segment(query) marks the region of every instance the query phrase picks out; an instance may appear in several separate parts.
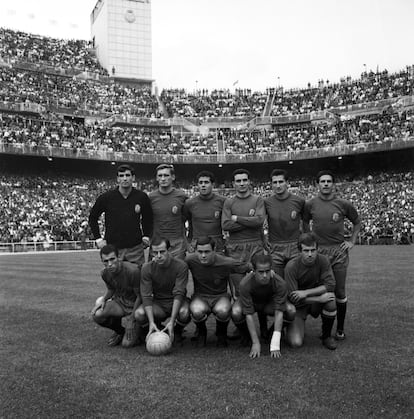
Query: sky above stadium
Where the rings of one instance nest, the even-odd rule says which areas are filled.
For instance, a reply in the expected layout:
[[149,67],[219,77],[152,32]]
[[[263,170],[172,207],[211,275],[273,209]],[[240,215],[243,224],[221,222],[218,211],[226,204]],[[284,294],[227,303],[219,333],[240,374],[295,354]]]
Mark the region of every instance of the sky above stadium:
[[[414,15],[414,0],[166,0],[152,0],[153,68],[153,77],[160,88],[181,87],[191,91],[197,88],[248,88],[259,90],[280,85],[286,88],[305,87],[309,81],[313,86],[321,79],[337,82],[343,76],[359,77],[364,70],[388,69],[391,73],[414,63],[414,26],[412,22]],[[90,14],[97,0],[0,0],[0,26],[58,38],[90,39]]]

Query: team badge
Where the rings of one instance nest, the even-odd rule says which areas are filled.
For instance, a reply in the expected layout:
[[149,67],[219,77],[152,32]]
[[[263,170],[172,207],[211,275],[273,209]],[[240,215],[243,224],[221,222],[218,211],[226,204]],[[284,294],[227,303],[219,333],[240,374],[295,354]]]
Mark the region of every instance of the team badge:
[[217,220],[218,219],[220,218],[220,211],[215,211],[214,216]]
[[291,214],[291,219],[294,220],[297,218],[297,212],[296,211],[292,211]]
[[250,209],[249,214],[249,216],[254,216],[255,214],[255,209]]
[[141,212],[141,208],[139,204],[136,204],[135,207],[135,213],[139,214]]
[[338,222],[340,218],[338,213],[333,213],[332,218],[332,219],[334,222]]
[[177,214],[178,212],[178,207],[177,206],[173,206],[172,209],[171,208],[173,214]]

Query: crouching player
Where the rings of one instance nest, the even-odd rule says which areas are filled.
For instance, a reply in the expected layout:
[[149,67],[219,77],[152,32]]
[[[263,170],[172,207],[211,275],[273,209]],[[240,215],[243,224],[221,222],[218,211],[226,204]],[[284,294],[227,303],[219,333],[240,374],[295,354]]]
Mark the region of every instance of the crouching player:
[[[141,303],[140,292],[140,271],[138,266],[132,263],[120,260],[117,248],[112,245],[105,245],[100,251],[100,256],[105,268],[102,271],[101,276],[106,285],[107,289],[106,294],[98,298],[92,313],[93,320],[99,325],[113,330],[114,332],[108,342],[108,346],[116,346],[122,342],[122,346],[127,347],[132,347],[137,343],[138,337],[138,332],[133,313]],[[121,324],[124,317],[126,328]]]
[[170,244],[168,239],[162,238],[154,238],[151,243],[151,253],[153,257],[152,261],[144,264],[141,271],[141,280],[140,287],[142,299],[142,304],[135,312],[135,317],[142,330],[142,334],[146,332],[148,327],[147,335],[160,330],[162,322],[169,318],[169,320],[162,330],[167,332],[170,336],[171,341],[182,341],[182,332],[186,324],[190,322],[189,306],[186,296],[186,288],[188,280],[188,266],[184,261],[174,257],[169,252]]
[[217,254],[215,250],[215,240],[210,237],[199,237],[195,243],[195,253],[188,255],[185,260],[187,263],[192,274],[194,285],[194,293],[190,305],[190,310],[191,316],[196,325],[196,336],[191,339],[197,343],[206,344],[207,336],[206,320],[212,312],[216,318],[216,325],[217,347],[227,347],[227,327],[230,319],[231,311],[231,306],[230,297],[228,293],[228,287],[230,272],[244,273],[250,270],[250,264],[238,261],[234,259]]
[[288,289],[288,305],[293,304],[296,308],[296,315],[294,320],[287,328],[287,342],[293,347],[299,347],[303,345],[305,330],[305,321],[309,313],[316,318],[321,314],[322,320],[322,342],[325,347],[331,350],[336,349],[337,345],[331,333],[336,314],[336,306],[334,290],[335,288],[335,281],[332,269],[329,261],[327,257],[318,253],[318,247],[316,239],[313,233],[305,233],[300,235],[298,242],[298,246],[300,253],[296,258],[288,262],[285,268],[285,278]]
[[[251,261],[254,271],[247,274],[242,280],[240,284],[240,298],[233,304],[232,311],[232,319],[240,331],[243,343],[247,343],[251,340],[252,344],[249,356],[253,358],[259,357],[261,353],[261,346],[256,328],[254,317],[254,313],[265,313],[265,315],[274,316],[274,327],[271,339],[270,348],[270,356],[278,359],[281,355],[280,348],[280,341],[284,318],[288,321],[293,320],[295,313],[295,308],[291,305],[291,312],[286,312],[287,292],[286,282],[272,270],[272,259],[271,255],[255,255]],[[261,330],[262,335],[267,334],[267,330]]]

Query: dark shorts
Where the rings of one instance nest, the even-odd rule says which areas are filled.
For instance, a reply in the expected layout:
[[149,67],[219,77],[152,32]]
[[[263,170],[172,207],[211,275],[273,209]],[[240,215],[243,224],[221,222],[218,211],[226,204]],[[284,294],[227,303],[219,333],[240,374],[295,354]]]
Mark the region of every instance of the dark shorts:
[[332,267],[332,269],[347,269],[349,262],[349,258],[348,251],[344,251],[340,249],[340,245],[336,245],[332,246],[319,246],[319,252],[324,255],[328,257]]
[[264,247],[262,241],[257,240],[252,242],[232,242],[230,241],[226,243],[226,251],[227,255],[238,261],[249,262],[255,254],[264,254]]
[[286,263],[295,257],[300,253],[297,246],[297,242],[291,242],[287,243],[270,243],[270,254],[272,258],[274,266],[280,266],[285,267]]

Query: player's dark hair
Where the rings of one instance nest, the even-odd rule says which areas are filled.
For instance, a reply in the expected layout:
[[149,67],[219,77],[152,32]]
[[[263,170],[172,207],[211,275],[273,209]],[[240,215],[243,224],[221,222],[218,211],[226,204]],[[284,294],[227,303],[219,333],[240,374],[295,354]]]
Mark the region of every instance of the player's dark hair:
[[322,170],[318,172],[316,178],[317,183],[319,183],[320,178],[325,175],[327,175],[331,176],[333,183],[335,183],[335,178],[333,172],[329,170]]
[[201,176],[202,177],[208,177],[210,179],[211,183],[215,183],[215,177],[213,173],[209,171],[204,170],[200,172],[196,175],[196,181],[198,182]]
[[156,167],[156,172],[157,174],[159,170],[165,169],[169,169],[171,175],[175,175],[175,170],[173,165],[171,164],[161,164]]
[[235,176],[241,174],[247,174],[247,175],[250,180],[250,172],[246,169],[241,168],[234,170],[232,174],[233,178],[234,181]]
[[302,245],[309,246],[316,245],[316,247],[318,247],[318,243],[316,238],[314,234],[311,232],[306,232],[308,233],[303,233],[299,236],[297,245],[300,252],[301,250],[302,252]]
[[288,180],[288,172],[286,170],[282,169],[275,169],[271,172],[270,177],[271,180],[274,176],[283,176],[285,181]]
[[251,260],[251,264],[253,265],[254,270],[256,270],[256,266],[259,264],[269,264],[271,268],[273,263],[271,255],[257,254],[253,256]]
[[107,244],[100,249],[100,254],[101,260],[103,255],[108,255],[113,252],[118,258],[119,254],[117,247],[111,244]]
[[195,247],[197,247],[199,245],[205,245],[210,244],[213,251],[215,248],[215,243],[214,239],[208,236],[201,236],[203,237],[199,237],[196,241]]
[[135,171],[134,170],[130,165],[126,164],[123,164],[117,167],[117,174],[127,172],[125,171],[130,171],[132,175],[135,175]]
[[162,237],[156,236],[152,238],[150,243],[150,247],[162,245],[160,244],[164,243],[166,244],[167,251],[170,247],[170,243],[169,239]]

